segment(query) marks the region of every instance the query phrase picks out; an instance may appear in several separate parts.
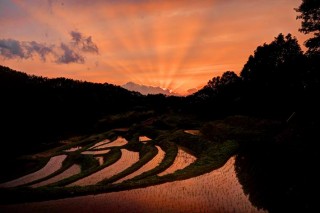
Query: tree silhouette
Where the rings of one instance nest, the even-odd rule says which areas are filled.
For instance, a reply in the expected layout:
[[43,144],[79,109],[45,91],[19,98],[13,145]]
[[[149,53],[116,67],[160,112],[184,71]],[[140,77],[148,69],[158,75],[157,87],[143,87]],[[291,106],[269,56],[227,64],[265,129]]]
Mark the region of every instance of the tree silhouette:
[[222,76],[215,77],[207,83],[207,85],[203,88],[208,91],[211,90],[211,94],[212,93],[222,101],[229,101],[236,97],[238,93],[237,91],[239,88],[241,81],[240,77],[232,71],[225,71]]
[[244,66],[240,74],[245,83],[245,105],[253,108],[247,110],[249,111],[256,111],[260,113],[267,113],[273,116],[275,112],[278,115],[286,116],[296,110],[296,107],[300,100],[304,89],[304,80],[306,73],[305,68],[306,60],[296,38],[289,34],[285,36],[283,34],[279,34],[270,44],[264,44],[256,49],[253,55],[250,56],[247,62]]
[[297,19],[302,19],[301,28],[298,30],[306,34],[313,33],[313,38],[308,39],[305,43],[305,46],[309,48],[308,53],[315,54],[319,54],[320,52],[320,1],[318,0],[303,0],[299,8],[294,9],[302,15],[297,15]]
[[253,81],[261,85],[265,86],[276,83],[276,81],[282,81],[279,83],[283,84],[286,79],[292,79],[292,77],[296,78],[300,77],[299,72],[301,71],[300,66],[297,66],[303,58],[303,54],[301,49],[296,38],[289,34],[285,36],[283,34],[279,34],[270,44],[265,44],[256,48],[253,56],[251,55],[248,60],[240,74],[243,79],[249,81]]
[[183,108],[189,109],[187,110],[193,113],[200,114],[206,117],[219,117],[224,116],[227,114],[233,114],[235,110],[239,110],[238,109],[235,102],[239,96],[242,90],[242,80],[237,74],[232,71],[226,71],[220,76],[215,77],[208,81],[207,85],[205,85],[202,89],[191,95],[186,98],[187,106]]

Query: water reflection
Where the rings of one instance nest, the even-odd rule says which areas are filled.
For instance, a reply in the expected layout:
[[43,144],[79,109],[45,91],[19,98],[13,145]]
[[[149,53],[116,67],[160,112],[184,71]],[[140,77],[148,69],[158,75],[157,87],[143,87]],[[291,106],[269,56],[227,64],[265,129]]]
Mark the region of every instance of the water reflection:
[[152,140],[152,139],[146,136],[139,136],[139,141],[143,143],[145,143]]
[[195,162],[196,159],[197,158],[192,155],[183,150],[184,149],[179,148],[178,151],[177,155],[175,159],[175,160],[171,166],[164,171],[158,174],[158,176],[162,176],[176,172],[178,170],[184,169],[185,168],[194,162]]
[[82,147],[80,146],[76,146],[78,147],[73,147],[69,149],[63,151],[66,152],[72,152],[80,150]]
[[47,185],[53,183],[57,182],[64,179],[80,173],[81,172],[81,168],[80,165],[74,164],[63,172],[49,179],[39,183],[30,186],[34,188]]
[[43,178],[55,172],[61,168],[62,166],[63,161],[67,158],[67,155],[58,155],[60,156],[55,156],[51,158],[50,159],[46,165],[41,169],[36,172],[32,173],[14,180],[4,183],[0,184],[0,188],[5,187],[3,188],[10,187],[14,187],[29,183],[36,180]]
[[139,154],[138,152],[134,152],[123,149],[121,149],[122,154],[120,159],[118,161],[111,165],[98,171],[98,172],[92,174],[77,181],[73,183],[68,185],[69,186],[84,186],[97,184],[99,182],[103,180],[111,177],[123,171],[128,168],[139,160]]
[[160,148],[162,147],[157,146],[156,147],[158,150],[158,152],[156,156],[147,163],[141,167],[141,168],[127,176],[115,182],[116,183],[120,183],[126,180],[132,179],[133,178],[145,172],[153,169],[161,163],[164,158],[165,154],[165,152]]
[[198,130],[185,130],[184,132],[188,134],[195,135],[199,135],[200,133],[200,131]]

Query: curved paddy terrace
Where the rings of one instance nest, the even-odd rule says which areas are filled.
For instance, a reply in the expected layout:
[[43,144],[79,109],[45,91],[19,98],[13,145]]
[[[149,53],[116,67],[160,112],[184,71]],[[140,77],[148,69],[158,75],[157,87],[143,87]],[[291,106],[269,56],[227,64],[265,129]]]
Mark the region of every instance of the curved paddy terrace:
[[178,170],[184,169],[185,168],[191,164],[196,161],[196,157],[195,157],[192,155],[183,150],[184,149],[179,148],[178,151],[177,155],[173,164],[168,168],[164,171],[158,174],[158,176],[162,176],[173,173]]
[[69,149],[63,151],[66,152],[72,152],[77,151],[83,148],[80,146],[76,147],[73,147]]
[[139,141],[143,143],[145,143],[152,140],[152,139],[146,136],[139,136]]
[[200,134],[200,130],[185,130],[184,132],[188,134],[195,135],[199,135]]
[[105,140],[99,142],[89,148],[90,149],[95,149],[99,147],[100,149],[99,145],[100,146],[110,143],[110,140],[109,139],[105,139]]
[[58,155],[60,156],[55,156],[51,158],[50,159],[46,165],[41,169],[36,172],[32,173],[14,180],[4,183],[0,184],[0,188],[5,187],[14,187],[26,184],[45,177],[55,172],[61,168],[62,166],[63,161],[67,158],[67,155]]
[[67,178],[80,173],[81,171],[81,169],[79,165],[75,164],[70,167],[63,172],[58,175],[55,176],[49,179],[33,185],[30,186],[34,188],[44,186],[49,184],[54,183]]
[[111,151],[108,149],[106,150],[89,150],[81,152],[81,154],[88,155],[99,155],[106,154]]
[[122,154],[120,159],[116,162],[110,166],[103,169],[86,177],[68,185],[69,186],[80,186],[93,185],[103,180],[111,177],[126,169],[139,160],[139,154],[138,152],[134,152],[123,149],[121,149]]
[[95,146],[94,150],[95,149],[101,149],[113,147],[118,147],[126,145],[129,142],[126,139],[120,136],[118,136],[116,140],[109,142],[108,142],[104,144],[98,145],[100,146]]
[[165,156],[165,152],[158,146],[156,146],[156,147],[158,151],[157,155],[151,160],[139,169],[138,170],[123,178],[115,182],[116,183],[120,183],[126,180],[132,179],[133,178],[145,172],[155,168],[161,163]]

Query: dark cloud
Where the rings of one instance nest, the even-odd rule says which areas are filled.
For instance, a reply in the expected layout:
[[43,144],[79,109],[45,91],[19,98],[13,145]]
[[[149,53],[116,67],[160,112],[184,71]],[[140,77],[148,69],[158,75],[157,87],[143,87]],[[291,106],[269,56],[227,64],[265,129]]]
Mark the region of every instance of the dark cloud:
[[34,41],[30,41],[32,42],[27,42],[26,46],[25,44],[25,48],[27,51],[28,55],[32,56],[35,53],[37,53],[40,57],[42,61],[46,61],[46,56],[51,53],[55,54],[54,53],[54,45],[48,46],[44,44],[38,43]]
[[90,52],[99,53],[98,48],[96,44],[92,42],[92,37],[90,36],[91,37],[86,37],[88,38],[84,39],[84,41],[83,45],[84,43],[82,50],[86,52]]
[[80,63],[84,63],[86,58],[80,53],[94,53],[98,54],[99,51],[97,46],[92,40],[91,36],[85,37],[82,33],[75,31],[70,31],[71,39],[70,43],[61,43],[60,46],[52,45],[48,45],[43,43],[39,43],[35,41],[20,41],[12,39],[0,39],[0,58],[1,56],[5,59],[29,59],[34,57],[32,56],[38,55],[42,61],[46,61],[48,55],[52,55],[55,59],[54,61],[59,64]]
[[63,43],[61,43],[61,46],[60,46],[63,51],[63,55],[59,56],[56,62],[61,64],[78,63],[83,63],[85,62],[84,57],[72,49],[67,45]]
[[82,34],[80,32],[72,31],[71,30],[70,34],[72,38],[72,42],[73,40],[77,46],[81,41],[83,38],[82,39]]
[[99,53],[99,51],[97,45],[92,41],[92,37],[90,36],[87,37],[82,34],[82,33],[75,31],[71,31],[70,34],[72,38],[72,40],[77,47],[80,48],[81,51],[95,53]]
[[8,59],[13,59],[17,58],[24,59],[28,59],[33,57],[33,55],[37,54],[40,56],[41,60],[45,61],[46,57],[49,53],[53,53],[53,45],[51,46],[46,46],[48,45],[38,43],[34,41],[28,42],[21,42],[16,40],[10,39],[0,39],[0,55],[5,58]]
[[0,55],[5,58],[12,59],[17,58],[26,59],[30,57],[27,55],[23,49],[21,42],[16,40],[10,39],[0,39]]

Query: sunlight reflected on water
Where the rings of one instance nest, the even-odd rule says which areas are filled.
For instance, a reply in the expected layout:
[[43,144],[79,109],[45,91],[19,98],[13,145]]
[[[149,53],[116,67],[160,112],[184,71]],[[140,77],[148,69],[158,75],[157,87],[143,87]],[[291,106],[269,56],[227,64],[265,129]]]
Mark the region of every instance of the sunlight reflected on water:
[[29,212],[36,212],[48,210],[55,212],[104,212],[108,211],[117,212],[215,212],[219,213],[224,212],[237,212],[246,213],[265,212],[265,211],[256,209],[250,202],[248,198],[244,193],[240,184],[237,179],[234,167],[235,158],[233,157],[221,168],[212,172],[193,178],[185,180],[167,183],[150,187],[118,192],[93,195],[34,203],[20,204],[10,206],[6,206],[6,210],[11,210]]

